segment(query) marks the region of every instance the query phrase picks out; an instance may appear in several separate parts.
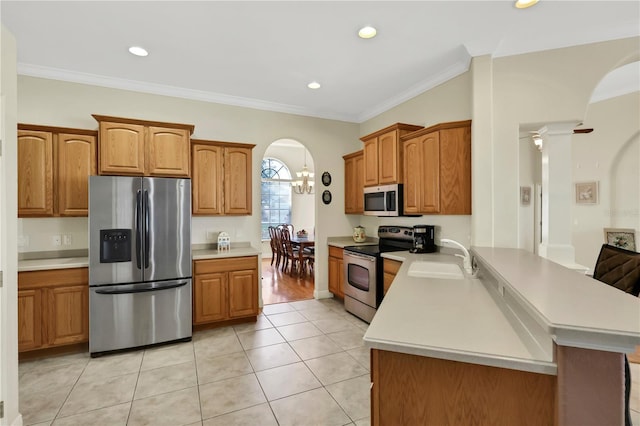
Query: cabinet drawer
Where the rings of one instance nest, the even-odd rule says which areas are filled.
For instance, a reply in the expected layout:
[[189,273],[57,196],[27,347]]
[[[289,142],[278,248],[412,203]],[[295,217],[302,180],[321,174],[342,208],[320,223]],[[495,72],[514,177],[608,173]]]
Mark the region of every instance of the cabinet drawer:
[[338,247],[330,246],[329,247],[329,256],[331,257],[335,257],[341,259],[342,259],[343,255],[343,249]]
[[229,258],[194,261],[194,274],[196,275],[210,273],[235,271],[251,269],[258,269],[257,256],[250,256],[248,257],[243,257]]
[[69,269],[62,269],[21,272],[18,273],[18,286],[19,290],[24,290],[34,288],[52,287],[62,285],[88,285],[88,268],[73,268]]

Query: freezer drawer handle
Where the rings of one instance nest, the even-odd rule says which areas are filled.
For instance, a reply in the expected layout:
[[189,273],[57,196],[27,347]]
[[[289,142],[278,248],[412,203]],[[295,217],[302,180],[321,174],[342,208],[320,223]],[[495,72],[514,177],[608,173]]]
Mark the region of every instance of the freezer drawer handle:
[[104,294],[108,295],[123,294],[139,293],[144,292],[155,291],[171,289],[180,287],[184,286],[188,283],[186,281],[184,282],[172,283],[167,285],[155,286],[141,286],[124,289],[111,290],[105,289],[96,290],[96,294]]

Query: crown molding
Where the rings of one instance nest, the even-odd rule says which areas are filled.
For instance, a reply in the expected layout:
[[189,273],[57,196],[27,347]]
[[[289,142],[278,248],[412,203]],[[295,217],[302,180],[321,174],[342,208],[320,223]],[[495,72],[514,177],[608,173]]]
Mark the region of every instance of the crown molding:
[[430,77],[412,86],[406,90],[378,105],[361,113],[357,118],[357,122],[361,123],[387,111],[394,107],[399,105],[447,81],[460,75],[469,70],[472,57],[466,54],[460,56],[457,60],[441,72]]
[[77,83],[110,88],[193,100],[248,108],[325,119],[356,123],[357,117],[350,115],[312,109],[296,106],[265,101],[257,99],[234,96],[204,91],[183,88],[133,80],[116,78],[55,68],[23,63],[19,63],[17,69],[19,75]]

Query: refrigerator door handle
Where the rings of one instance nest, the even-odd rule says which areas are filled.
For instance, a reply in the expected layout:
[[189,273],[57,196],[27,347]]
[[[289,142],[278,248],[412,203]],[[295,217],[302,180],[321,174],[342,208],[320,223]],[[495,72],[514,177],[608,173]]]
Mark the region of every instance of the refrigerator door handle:
[[106,295],[127,294],[155,291],[166,290],[185,286],[189,282],[185,281],[180,281],[178,282],[172,282],[159,285],[155,285],[151,283],[143,285],[133,285],[117,286],[117,288],[111,289],[98,289],[94,293]]
[[144,265],[145,269],[149,269],[150,251],[150,225],[149,202],[149,194],[147,188],[144,191],[144,235],[145,233],[144,240],[145,248]]
[[135,242],[136,260],[137,268],[142,270],[142,249],[143,251],[142,242],[142,210],[143,208],[142,203],[141,192],[139,189],[136,194],[136,203],[135,220],[136,232],[135,236],[136,240]]

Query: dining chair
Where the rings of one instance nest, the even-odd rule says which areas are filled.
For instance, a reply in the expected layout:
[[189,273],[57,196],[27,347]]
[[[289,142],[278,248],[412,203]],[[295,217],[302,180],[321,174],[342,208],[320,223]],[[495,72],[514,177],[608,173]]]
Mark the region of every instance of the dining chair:
[[291,224],[284,223],[279,226],[286,227],[288,229],[289,233],[291,236],[295,235],[294,228],[295,227]]
[[283,227],[281,231],[283,246],[286,253],[285,266],[283,270],[286,272],[287,265],[290,260],[291,263],[289,271],[290,275],[293,275],[294,270],[296,270],[300,276],[302,274],[309,255],[302,252],[302,261],[300,261],[300,253],[299,249],[294,248],[291,240],[291,236],[287,227]]
[[[600,251],[594,270],[593,278],[627,293],[638,297],[640,293],[640,253],[631,251],[616,247],[607,244],[603,244]],[[631,426],[630,407],[631,377],[628,356],[624,355],[625,381],[625,426]]]
[[272,267],[275,259],[276,265],[277,268],[280,264],[282,251],[279,247],[280,243],[279,244],[276,228],[270,225],[268,228],[270,239],[270,247],[272,252],[271,265]]

